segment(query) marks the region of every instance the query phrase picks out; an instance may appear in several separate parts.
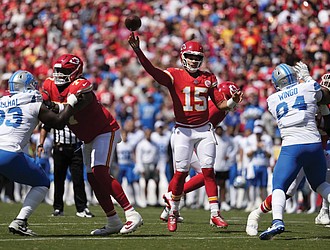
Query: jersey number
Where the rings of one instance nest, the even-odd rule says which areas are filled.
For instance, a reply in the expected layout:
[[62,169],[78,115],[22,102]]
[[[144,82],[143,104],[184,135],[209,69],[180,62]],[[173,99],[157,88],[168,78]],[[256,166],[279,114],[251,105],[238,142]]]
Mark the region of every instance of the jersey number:
[[[205,111],[207,108],[207,98],[204,96],[200,94],[205,93],[209,90],[207,88],[197,87],[194,88],[194,92],[192,94],[191,89],[191,87],[186,87],[183,90],[184,95],[185,93],[185,102],[183,107],[184,111]],[[194,105],[191,104],[192,97],[191,99],[192,96],[193,98]]]
[[12,119],[6,119],[6,115],[4,111],[2,110],[0,110],[0,127],[3,123],[7,126],[16,128],[20,126],[22,123],[22,116],[23,116],[21,108],[17,107],[13,107],[15,108],[11,108],[8,110],[8,114],[12,114]]
[[[278,104],[276,108],[277,119],[279,120],[280,119],[288,113],[289,109],[288,105],[286,102],[282,102]],[[304,96],[297,96],[295,102],[292,106],[293,109],[303,110],[307,110],[307,104],[305,103]]]

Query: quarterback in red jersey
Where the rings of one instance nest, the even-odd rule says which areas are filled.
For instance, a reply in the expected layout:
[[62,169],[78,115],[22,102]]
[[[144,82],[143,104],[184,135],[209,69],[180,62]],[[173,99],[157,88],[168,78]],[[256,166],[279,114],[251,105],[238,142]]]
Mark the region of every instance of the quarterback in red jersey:
[[209,115],[208,98],[210,97],[214,104],[220,109],[228,110],[235,107],[241,100],[242,94],[239,90],[227,101],[216,91],[217,81],[214,74],[204,71],[199,70],[204,58],[204,53],[202,45],[195,41],[189,41],[183,44],[180,52],[180,56],[183,68],[169,68],[164,70],[154,67],[141,50],[138,37],[132,32],[129,37],[128,42],[138,57],[142,65],[149,74],[160,84],[167,87],[172,98],[176,123],[175,129],[172,135],[174,144],[173,153],[175,164],[175,172],[170,184],[172,187],[172,200],[171,209],[168,221],[168,230],[172,232],[176,231],[177,227],[177,221],[180,199],[182,195],[185,181],[188,173],[193,152],[195,150],[201,165],[207,195],[209,200],[211,213],[211,222],[218,227],[226,227],[229,225],[221,218],[218,201],[218,192],[213,167],[215,156],[215,141],[212,126],[208,119]]
[[[201,171],[201,167],[197,156],[195,152],[193,153],[190,166],[194,169],[197,174],[191,178],[184,184],[183,195],[193,191],[203,186],[204,186],[204,178]],[[219,110],[211,100],[209,100],[209,120],[211,124],[212,124],[214,128],[223,121],[228,112],[227,110]],[[232,91],[237,91],[239,90],[236,84],[232,82],[223,82],[217,86],[218,90],[223,98],[227,100],[231,98]],[[171,206],[171,202],[172,188],[170,184],[168,187],[168,192],[163,195],[163,198],[166,205],[161,214],[160,219],[164,221],[168,221],[169,214]],[[179,222],[183,221],[183,219],[180,215],[177,220]],[[212,222],[211,223],[213,226]]]
[[[121,141],[118,123],[106,108],[99,103],[92,89],[92,84],[87,80],[82,77],[83,61],[77,56],[69,54],[64,54],[57,59],[53,67],[53,77],[45,80],[43,87],[43,97],[46,102],[54,102],[58,104],[60,109],[67,100],[68,94],[75,94],[79,93],[82,99],[77,106],[77,112],[70,118],[68,126],[83,143],[82,147],[84,163],[87,169],[87,174],[88,180],[95,193],[98,200],[108,219],[107,225],[100,229],[92,230],[91,235],[107,235],[115,233],[120,233],[125,234],[135,231],[143,222],[142,218],[138,212],[136,212],[128,200],[120,184],[114,177],[110,175],[109,170],[113,157],[116,144]],[[127,221],[125,225],[123,225],[112,203],[111,196],[114,197],[124,210]]]

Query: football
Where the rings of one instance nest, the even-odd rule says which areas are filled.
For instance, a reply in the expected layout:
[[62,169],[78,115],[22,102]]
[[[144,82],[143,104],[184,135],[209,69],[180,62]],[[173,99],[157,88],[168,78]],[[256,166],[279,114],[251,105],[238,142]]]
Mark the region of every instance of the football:
[[125,25],[127,29],[131,31],[135,31],[139,29],[140,28],[142,23],[140,18],[136,15],[132,15],[128,16],[125,20]]

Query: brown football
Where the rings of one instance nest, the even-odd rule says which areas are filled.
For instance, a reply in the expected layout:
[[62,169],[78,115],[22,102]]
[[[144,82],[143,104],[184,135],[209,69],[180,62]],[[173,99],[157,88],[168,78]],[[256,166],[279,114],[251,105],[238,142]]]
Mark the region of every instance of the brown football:
[[140,18],[136,15],[132,15],[128,16],[125,20],[125,25],[127,29],[131,31],[135,31],[139,29],[140,28],[142,23]]

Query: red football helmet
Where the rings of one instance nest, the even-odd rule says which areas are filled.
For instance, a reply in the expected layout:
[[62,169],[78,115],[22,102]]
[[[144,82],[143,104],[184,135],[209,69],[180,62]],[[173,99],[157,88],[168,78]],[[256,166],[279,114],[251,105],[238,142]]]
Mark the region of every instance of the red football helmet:
[[59,86],[69,83],[73,81],[82,74],[83,68],[83,61],[77,56],[70,54],[65,54],[61,56],[55,61],[53,68],[53,76],[55,79],[55,84]]
[[227,81],[223,82],[218,85],[219,92],[221,92],[224,96],[224,98],[228,100],[229,99],[231,98],[233,94],[240,90],[238,86],[233,82]]
[[324,74],[321,78],[321,82],[320,85],[330,90],[330,73],[328,73]]
[[181,46],[180,55],[181,60],[182,64],[187,71],[191,73],[193,73],[197,71],[200,67],[203,61],[204,55],[203,47],[202,46],[199,42],[195,41],[188,41]]

